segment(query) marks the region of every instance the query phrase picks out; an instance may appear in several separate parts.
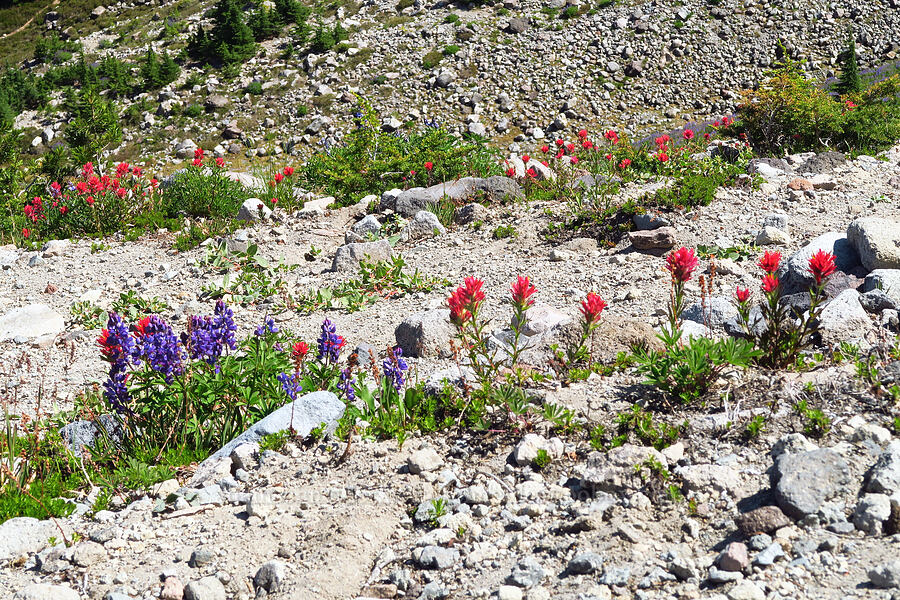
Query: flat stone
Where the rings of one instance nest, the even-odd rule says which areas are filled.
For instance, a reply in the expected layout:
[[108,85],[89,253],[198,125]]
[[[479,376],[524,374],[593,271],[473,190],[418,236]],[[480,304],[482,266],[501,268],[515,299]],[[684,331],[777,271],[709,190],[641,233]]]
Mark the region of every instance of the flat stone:
[[450,311],[446,309],[436,309],[413,314],[406,318],[395,330],[395,338],[398,346],[402,348],[404,356],[413,357],[442,357],[446,358],[453,355],[449,344],[453,338],[455,331],[450,321]]
[[869,273],[865,279],[863,289],[866,292],[880,290],[896,303],[900,305],[900,269],[876,269]]
[[592,552],[585,552],[575,556],[568,562],[567,569],[570,573],[577,574],[588,574],[601,571],[603,564],[603,559],[599,554]]
[[331,270],[335,272],[352,271],[357,269],[361,260],[365,260],[368,262],[385,261],[390,260],[393,256],[393,251],[388,240],[383,239],[378,241],[347,244],[338,248],[333,260]]
[[894,560],[894,561],[880,565],[868,571],[869,580],[875,588],[887,589],[900,588],[900,560]]
[[62,585],[38,584],[31,584],[17,592],[13,600],[80,600],[80,595],[69,587]]
[[264,201],[258,198],[249,198],[243,202],[238,212],[237,217],[238,220],[250,222],[256,222],[270,219],[272,215],[272,210],[265,205]]
[[15,517],[0,524],[0,562],[10,560],[38,552],[47,547],[49,538],[55,537],[61,541],[61,534],[52,521],[48,520],[40,520],[29,517]]
[[766,594],[754,582],[748,581],[742,581],[737,584],[728,591],[726,595],[729,600],[766,600]]
[[860,302],[860,293],[853,289],[843,291],[825,305],[819,316],[819,330],[823,340],[829,343],[836,343],[842,341],[850,341],[863,338],[871,326],[871,322],[866,311]]
[[185,600],[226,600],[226,591],[222,583],[215,577],[205,577],[199,580],[190,582],[184,589],[184,596]]
[[437,470],[443,463],[443,459],[432,447],[426,447],[412,453],[407,459],[407,465],[411,474],[420,474],[424,472],[429,472]]
[[107,559],[108,555],[106,550],[101,544],[91,541],[84,541],[75,546],[73,554],[73,562],[77,565],[83,567],[87,567],[98,563]]
[[314,429],[325,423],[327,432],[333,431],[345,410],[345,404],[335,394],[325,391],[319,391],[305,394],[292,403],[288,403],[271,413],[217,451],[201,463],[192,479],[194,483],[203,480],[205,465],[211,467],[222,459],[226,470],[230,472],[231,461],[230,454],[241,443],[258,442],[262,437],[293,428],[299,437],[306,437]]
[[422,548],[417,548],[413,550],[413,559],[421,568],[430,569],[442,570],[450,567],[459,560],[459,551],[455,548],[447,548],[436,546],[427,546]]
[[718,562],[719,568],[725,571],[745,571],[749,566],[750,562],[746,545],[740,542],[731,542],[718,557]]
[[629,233],[629,239],[634,248],[640,250],[665,250],[674,247],[677,242],[677,231],[672,227],[662,227],[654,230],[637,231]]
[[0,342],[16,339],[32,340],[44,336],[55,336],[65,330],[64,318],[48,306],[44,304],[34,303],[10,311],[0,317]]

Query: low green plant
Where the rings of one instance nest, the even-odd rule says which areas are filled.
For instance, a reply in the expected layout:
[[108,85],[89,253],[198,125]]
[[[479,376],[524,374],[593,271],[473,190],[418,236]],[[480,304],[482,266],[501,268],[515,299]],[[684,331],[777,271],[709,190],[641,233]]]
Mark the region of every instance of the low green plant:
[[[645,348],[636,348],[637,370],[646,377],[645,382],[684,404],[692,403],[702,398],[727,368],[746,368],[761,354],[750,341],[729,337],[725,339],[712,339],[704,336],[696,337],[692,336],[686,341],[682,340],[682,315],[685,305],[685,285],[698,265],[698,261],[692,249],[682,248],[668,255],[666,263],[671,276],[672,290],[667,308],[668,321],[658,336],[666,348],[661,351]],[[700,282],[701,294],[707,294],[705,279],[701,274]]]
[[809,406],[807,399],[802,399],[794,405],[795,413],[800,416],[803,426],[804,433],[811,437],[818,438],[822,437],[830,431],[831,427],[831,420],[819,409],[815,409]]
[[510,238],[517,237],[517,232],[514,226],[510,225],[498,225],[494,230],[492,235],[496,239],[505,239]]
[[[335,197],[339,205],[346,206],[356,203],[360,198],[369,194],[379,195],[389,187],[425,185],[430,181],[450,181],[468,175],[482,177],[499,174],[498,154],[481,140],[461,139],[435,125],[400,136],[382,131],[380,119],[369,103],[359,97],[359,127],[346,135],[343,144],[331,147],[328,152],[317,153],[309,159],[302,171],[303,185],[308,189],[316,189]],[[432,170],[425,169],[426,162],[432,164]]]
[[439,64],[444,55],[441,51],[434,50],[425,54],[422,59],[422,67],[425,69],[432,69]]
[[421,274],[417,269],[411,274],[404,272],[405,262],[401,256],[397,255],[388,260],[370,262],[364,259],[360,261],[358,277],[347,281],[332,288],[320,288],[291,299],[292,306],[301,313],[306,314],[322,309],[343,309],[353,312],[357,311],[381,298],[396,298],[410,293],[430,291],[438,287],[447,285],[447,281],[441,278]]
[[542,470],[548,466],[552,460],[550,455],[545,448],[539,448],[533,462],[534,465],[537,469]]
[[619,439],[614,441],[613,446],[621,445],[627,439],[629,434],[633,434],[641,444],[653,446],[656,450],[661,450],[675,443],[687,429],[688,425],[686,421],[682,424],[672,425],[662,422],[654,422],[652,414],[637,405],[633,405],[630,411],[620,413],[616,418]]
[[765,428],[766,423],[766,419],[765,415],[759,414],[753,416],[746,425],[743,434],[746,439],[757,439]]
[[102,324],[106,322],[107,316],[104,310],[88,301],[77,301],[70,306],[70,313],[72,317],[72,322],[88,330],[100,328]]
[[443,498],[437,498],[432,500],[429,515],[431,526],[435,528],[439,527],[439,519],[447,514],[447,501]]
[[260,452],[264,452],[268,450],[279,452],[284,449],[285,446],[292,436],[290,431],[283,431],[265,435],[258,441]]
[[225,243],[218,245],[209,245],[206,256],[200,265],[208,267],[222,274],[221,283],[215,281],[202,287],[202,291],[205,296],[214,299],[226,298],[243,305],[252,304],[271,297],[282,297],[287,304],[286,287],[287,283],[285,277],[287,273],[296,268],[297,265],[286,265],[282,260],[274,264],[258,253],[258,246],[252,243],[245,252],[229,252]]
[[157,297],[147,298],[140,296],[133,289],[120,293],[119,297],[112,303],[111,310],[130,320],[134,320],[147,315],[166,311],[170,308],[166,303]]
[[208,160],[204,166],[205,157],[202,150],[197,150],[192,164],[182,171],[175,174],[163,197],[162,210],[165,216],[170,217],[182,216],[205,219],[216,218],[233,218],[242,204],[249,196],[243,185],[226,174],[224,161]]

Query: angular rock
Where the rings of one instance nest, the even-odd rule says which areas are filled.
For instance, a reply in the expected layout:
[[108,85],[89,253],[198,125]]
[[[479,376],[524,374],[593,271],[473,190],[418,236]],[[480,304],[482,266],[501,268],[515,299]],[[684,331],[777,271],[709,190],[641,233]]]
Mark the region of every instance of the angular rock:
[[373,242],[355,243],[345,245],[338,248],[332,263],[331,270],[335,272],[356,270],[358,268],[360,261],[364,259],[368,262],[373,262],[392,259],[393,251],[388,240],[381,239]]
[[446,358],[452,356],[450,344],[455,332],[449,319],[450,311],[446,309],[435,309],[428,311],[416,313],[406,318],[395,330],[395,338],[398,345],[402,348],[404,356],[413,357],[437,357]]
[[641,250],[665,250],[674,247],[677,241],[676,236],[676,230],[672,227],[662,227],[654,230],[630,232],[629,239],[634,248]]
[[184,589],[184,596],[185,600],[226,600],[226,591],[223,585],[218,578],[212,576],[206,577],[199,580],[190,582]]
[[445,198],[457,202],[463,202],[473,200],[482,201],[493,204],[508,200],[515,200],[524,197],[521,188],[512,178],[497,176],[485,178],[464,177],[453,181],[437,184],[427,188],[412,188],[402,192],[397,196],[393,207],[387,206],[403,216],[412,218],[419,210],[428,210],[430,205],[436,204]]
[[844,234],[836,232],[828,232],[817,237],[808,243],[783,262],[777,272],[785,294],[797,292],[804,292],[815,282],[808,268],[809,259],[819,250],[835,254],[835,264],[838,270],[847,273],[855,273],[861,266],[859,255],[853,245]]
[[421,568],[441,570],[452,566],[460,559],[459,551],[455,548],[446,548],[438,546],[428,546],[421,548],[417,548],[413,550],[413,559]]
[[570,573],[577,574],[588,574],[598,572],[603,568],[603,559],[599,554],[592,552],[585,552],[575,556],[568,562],[567,569]]
[[463,225],[470,225],[479,222],[483,223],[490,220],[490,212],[488,208],[479,203],[473,202],[464,205],[456,209],[454,217],[454,221],[458,224]]
[[742,581],[729,590],[726,595],[729,600],[766,600],[766,593],[761,589],[752,581]]
[[52,521],[47,520],[43,521],[29,517],[15,517],[0,524],[0,562],[7,561],[38,552],[47,547],[49,538],[55,537],[61,541],[60,533]]
[[526,557],[518,562],[507,577],[505,581],[507,584],[526,589],[532,588],[538,585],[545,576],[545,571],[535,558],[531,557]]
[[82,567],[87,567],[99,563],[107,558],[107,551],[101,544],[91,541],[84,541],[75,546],[72,559],[75,564]]
[[819,330],[824,341],[831,343],[843,341],[850,341],[862,338],[871,326],[871,322],[859,299],[861,295],[856,290],[850,289],[842,292],[826,304],[819,316]]
[[75,421],[64,426],[59,431],[61,437],[70,451],[76,456],[82,456],[86,449],[93,449],[102,441],[106,440],[115,447],[122,441],[124,433],[122,426],[118,419],[112,415],[101,415],[94,421]]
[[867,292],[875,290],[880,290],[894,301],[895,303],[900,304],[900,269],[876,269],[867,275],[864,282],[863,290]]
[[888,520],[891,516],[891,506],[890,499],[887,495],[878,493],[869,493],[861,497],[857,505],[852,516],[852,521],[855,527],[859,530],[875,536],[881,536],[884,522]]
[[746,545],[740,542],[731,542],[718,557],[718,565],[721,570],[728,571],[743,571],[747,569],[750,563],[748,552]]
[[443,465],[443,459],[432,447],[426,447],[412,453],[407,459],[407,466],[410,473],[417,474],[434,471]]
[[280,591],[285,581],[287,573],[286,565],[282,561],[272,560],[265,563],[259,568],[254,577],[254,586],[258,589],[262,589],[271,594],[275,593]]
[[664,456],[658,451],[651,447],[641,447],[627,443],[606,453],[592,452],[588,455],[581,479],[581,487],[592,492],[601,491],[612,493],[618,493],[640,488],[642,484],[638,475],[635,471],[635,465],[642,465],[648,458],[659,462],[665,467],[667,462]]
[[771,533],[783,527],[790,525],[791,522],[778,506],[764,506],[742,514],[735,517],[734,521],[739,530],[746,536],[750,536],[759,533]]
[[204,471],[204,466],[213,464],[223,458],[228,470],[232,463],[230,456],[235,447],[243,443],[258,442],[262,437],[287,430],[291,428],[301,437],[309,435],[310,431],[324,423],[327,431],[333,431],[345,410],[345,404],[332,393],[325,391],[318,391],[305,394],[292,403],[287,404],[272,412],[203,461],[198,468],[191,482],[199,481]]
[[900,560],[894,560],[894,561],[883,564],[869,570],[868,573],[869,579],[874,587],[882,589],[889,589],[900,588]]
[[401,240],[408,241],[434,237],[446,234],[446,229],[440,222],[438,218],[434,213],[424,210],[416,213],[407,226],[401,233]]
[[883,269],[900,269],[900,222],[887,219],[871,217],[865,217],[854,220],[847,228],[847,237],[859,254],[863,266],[868,270]]
[[775,467],[772,472],[772,483],[775,490],[775,498],[778,505],[787,516],[796,519],[801,519],[808,515],[817,513],[825,502],[848,491],[847,487],[851,482],[850,470],[845,460],[835,451],[828,449],[819,449],[795,454],[782,454],[775,462]]
[[253,222],[270,219],[272,215],[272,211],[260,198],[249,198],[244,201],[237,214],[237,219],[242,221]]
[[893,441],[879,456],[875,463],[866,474],[866,492],[892,495],[900,491],[900,441]]

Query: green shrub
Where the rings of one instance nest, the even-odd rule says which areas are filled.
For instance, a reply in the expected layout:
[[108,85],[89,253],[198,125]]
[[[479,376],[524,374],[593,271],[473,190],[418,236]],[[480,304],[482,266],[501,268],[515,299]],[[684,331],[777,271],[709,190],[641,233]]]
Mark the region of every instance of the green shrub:
[[261,82],[255,81],[247,85],[246,90],[249,94],[256,95],[261,95],[263,92],[263,90]]
[[253,33],[254,39],[258,42],[274,38],[280,33],[282,25],[279,14],[261,4],[249,14],[247,24]]
[[459,52],[460,48],[458,45],[448,45],[443,48],[442,53],[445,56],[451,56]]
[[316,53],[323,53],[329,51],[335,46],[336,42],[332,31],[321,25],[314,32],[311,46],[311,50]]
[[225,169],[214,164],[205,167],[201,164],[196,166],[192,165],[176,174],[172,182],[163,195],[163,213],[168,217],[186,216],[199,218],[234,217],[242,204],[249,196],[243,185],[225,175]]
[[56,32],[50,32],[47,36],[40,39],[35,43],[34,58],[38,61],[44,63],[51,62],[57,64],[62,63],[71,58],[72,54],[80,49],[80,44],[72,41],[63,41]]
[[427,53],[422,59],[422,64],[423,68],[427,69],[431,69],[435,67],[442,59],[444,55],[440,51],[434,50]]
[[453,13],[449,14],[445,17],[444,22],[450,24],[457,23],[460,19],[459,15],[455,14],[456,13]]
[[578,7],[574,6],[569,6],[560,14],[560,18],[568,20],[577,17],[579,13]]
[[192,118],[196,118],[200,116],[203,112],[203,107],[196,103],[194,104],[190,104],[186,106],[183,112],[184,116]]
[[[500,174],[498,155],[483,142],[462,140],[437,127],[427,127],[406,137],[382,132],[379,117],[367,102],[361,101],[360,127],[348,134],[342,145],[333,147],[326,153],[319,153],[311,157],[303,169],[304,186],[311,189],[320,189],[333,196],[341,206],[351,205],[367,194],[380,194],[391,187],[427,185],[430,176],[432,181],[447,181],[469,175],[481,177]],[[424,166],[426,162],[431,162],[434,168],[429,175]]]
[[838,98],[833,97],[804,76],[796,62],[787,59],[755,90],[744,92],[742,101],[738,108],[738,120],[726,129],[727,134],[744,135],[757,152],[778,155],[788,152],[811,151],[834,149],[852,152],[877,152],[893,144],[900,136],[900,76],[895,75],[860,93]]

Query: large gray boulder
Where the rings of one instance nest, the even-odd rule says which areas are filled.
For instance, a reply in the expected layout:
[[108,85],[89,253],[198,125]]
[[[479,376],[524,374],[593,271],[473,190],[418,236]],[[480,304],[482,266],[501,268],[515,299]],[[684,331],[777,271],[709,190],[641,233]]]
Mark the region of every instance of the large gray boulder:
[[820,250],[835,254],[835,265],[838,271],[850,274],[860,272],[861,265],[859,255],[847,236],[839,232],[827,232],[815,238],[784,261],[777,273],[785,294],[808,290],[814,281],[808,267],[809,259]]
[[772,472],[772,484],[775,490],[775,501],[785,514],[795,519],[801,519],[809,515],[817,513],[825,502],[848,492],[852,480],[848,464],[838,453],[830,449],[817,449],[805,452],[780,454],[775,462],[775,467]]
[[61,540],[61,533],[51,520],[40,520],[29,517],[15,517],[0,524],[0,562],[2,562],[38,552],[47,547],[50,538],[55,537]]
[[403,191],[395,199],[390,198],[386,206],[383,198],[383,208],[389,208],[406,217],[412,217],[421,210],[428,210],[430,205],[438,203],[444,198],[455,201],[477,200],[492,203],[498,203],[506,199],[519,199],[523,197],[521,187],[511,178],[499,176],[485,178],[465,177],[460,179],[431,186],[427,188],[418,187]]
[[863,265],[869,270],[882,269],[900,269],[900,222],[887,219],[871,217],[865,217],[854,220],[847,228],[847,237],[859,254]]
[[846,289],[826,304],[819,316],[819,330],[823,340],[827,343],[834,343],[862,339],[871,325],[868,315],[860,302],[860,293],[853,289]]
[[393,255],[393,250],[388,240],[383,239],[372,242],[363,242],[347,244],[338,248],[332,263],[331,270],[335,272],[344,271],[351,271],[356,269],[362,259],[372,262],[384,260],[389,260]]
[[333,431],[344,413],[345,405],[335,394],[325,391],[317,391],[305,394],[293,402],[285,405],[276,410],[233,439],[202,462],[198,467],[191,481],[193,485],[208,481],[226,461],[229,468],[232,463],[231,454],[234,449],[244,443],[257,443],[265,436],[293,429],[301,437],[307,436],[311,431],[324,423],[328,432]]

